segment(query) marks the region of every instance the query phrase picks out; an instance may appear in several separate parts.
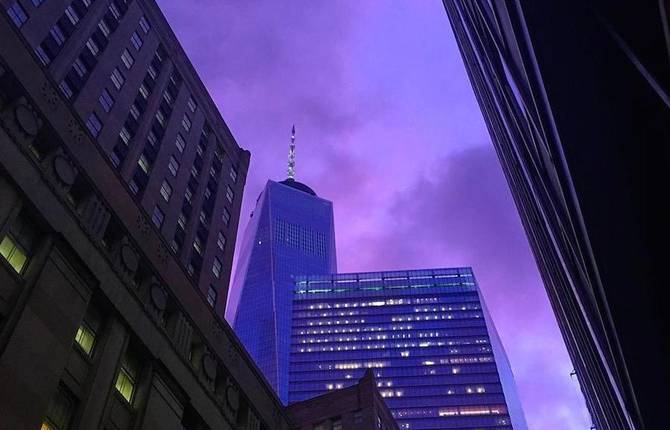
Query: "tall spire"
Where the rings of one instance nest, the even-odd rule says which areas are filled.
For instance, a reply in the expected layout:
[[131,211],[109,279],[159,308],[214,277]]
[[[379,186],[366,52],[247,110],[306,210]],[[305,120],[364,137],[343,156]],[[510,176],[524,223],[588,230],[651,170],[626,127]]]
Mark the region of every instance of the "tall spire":
[[287,175],[288,179],[295,179],[295,126],[293,125],[291,133],[291,140],[289,148],[288,163]]

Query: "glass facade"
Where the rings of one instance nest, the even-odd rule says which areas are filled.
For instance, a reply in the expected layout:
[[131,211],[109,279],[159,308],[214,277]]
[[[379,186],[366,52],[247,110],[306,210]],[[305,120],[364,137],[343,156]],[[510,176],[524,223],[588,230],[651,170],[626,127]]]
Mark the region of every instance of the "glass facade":
[[309,187],[292,180],[280,182],[269,181],[257,201],[256,207],[242,239],[240,255],[233,284],[229,307],[231,311],[233,328],[252,357],[284,404],[288,399],[288,363],[290,340],[291,309],[295,275],[309,273],[324,274],[336,272],[336,259],[332,202],[317,197]]
[[289,384],[289,404],[355,384],[367,368],[374,369],[378,387],[402,429],[527,429],[508,362],[484,304],[471,268],[442,269],[325,275],[313,275],[296,278],[293,300]]

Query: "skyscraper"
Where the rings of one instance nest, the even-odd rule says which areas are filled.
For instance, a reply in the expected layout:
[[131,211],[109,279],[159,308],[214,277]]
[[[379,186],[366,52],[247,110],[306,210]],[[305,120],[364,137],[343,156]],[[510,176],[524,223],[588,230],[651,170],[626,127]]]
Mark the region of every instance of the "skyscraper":
[[296,279],[293,301],[289,388],[289,403],[298,402],[332,390],[342,389],[356,383],[366,369],[373,369],[381,392],[401,429],[479,429],[486,428],[527,430],[525,419],[518,399],[511,369],[470,268],[418,270],[303,276]]
[[667,395],[662,394],[670,382],[670,368],[667,364],[670,348],[670,324],[665,286],[668,228],[667,173],[670,167],[670,59],[668,2],[629,2],[616,0],[508,1],[443,0],[467,70],[526,231],[554,311],[597,430],[667,428]]
[[114,169],[114,176],[119,176],[154,227],[160,231],[177,262],[184,267],[195,286],[221,316],[224,312],[244,183],[249,161],[249,153],[239,147],[188,59],[157,6],[150,1],[102,0],[73,0],[56,7],[51,1],[3,1],[3,9],[65,99],[69,101],[94,139],[96,148],[108,157]]
[[281,182],[269,181],[260,195],[242,240],[240,255],[231,291],[233,328],[270,383],[276,390],[280,398],[286,404],[288,391],[288,360],[294,276],[306,273],[326,274],[336,271],[336,259],[333,212],[332,203],[317,196],[311,188],[294,179],[293,144],[289,164],[289,178]]
[[[197,286],[225,286],[233,246],[217,243],[218,231],[229,235],[232,243],[249,153],[238,147],[154,0],[1,1],[0,19],[0,429],[184,429],[289,430],[290,422],[281,404],[221,316],[223,299],[215,310],[213,299]],[[184,246],[170,247],[180,212],[185,209],[194,214],[184,224]],[[199,277],[188,267],[195,253],[202,251],[203,270]],[[207,241],[195,252],[190,244],[203,227]],[[222,259],[216,275],[206,263]],[[181,200],[190,184],[195,184],[189,201]]]

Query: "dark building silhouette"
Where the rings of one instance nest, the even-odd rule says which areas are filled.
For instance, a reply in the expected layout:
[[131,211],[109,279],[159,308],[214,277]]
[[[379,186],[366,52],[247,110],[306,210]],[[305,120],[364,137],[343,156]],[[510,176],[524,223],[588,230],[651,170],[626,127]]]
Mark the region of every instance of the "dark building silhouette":
[[347,429],[366,430],[400,430],[378,390],[376,381],[372,371],[368,370],[357,383],[347,388],[325,394],[290,405],[287,410],[293,426],[297,430],[343,430]]
[[115,171],[156,228],[160,231],[179,264],[183,265],[193,282],[221,316],[224,312],[243,188],[249,161],[249,152],[239,148],[221,116],[157,6],[151,1],[104,0],[42,1],[2,1],[3,9],[58,89],[59,93],[71,104],[100,151],[108,157]]
[[150,0],[3,1],[0,24],[0,429],[225,429],[264,430],[289,428],[288,415],[221,315],[225,299],[236,226],[249,154],[238,147],[155,3]]
[[670,384],[670,368],[667,364],[670,340],[662,254],[668,238],[667,172],[670,166],[670,58],[667,2],[627,2],[614,0],[508,1],[443,0],[473,86],[525,228],[596,429],[658,429],[667,427],[667,388]]

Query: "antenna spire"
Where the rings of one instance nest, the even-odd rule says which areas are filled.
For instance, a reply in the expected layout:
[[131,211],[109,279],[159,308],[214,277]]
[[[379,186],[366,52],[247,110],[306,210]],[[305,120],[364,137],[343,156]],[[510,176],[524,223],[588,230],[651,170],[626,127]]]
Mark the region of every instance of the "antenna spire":
[[291,133],[291,140],[289,148],[288,160],[288,164],[287,175],[288,179],[295,179],[295,126],[293,125]]

